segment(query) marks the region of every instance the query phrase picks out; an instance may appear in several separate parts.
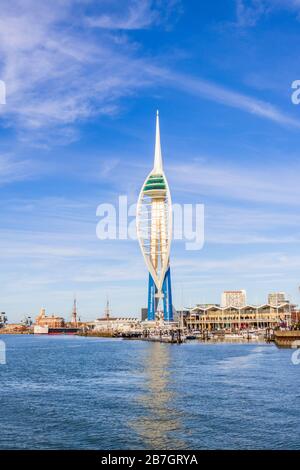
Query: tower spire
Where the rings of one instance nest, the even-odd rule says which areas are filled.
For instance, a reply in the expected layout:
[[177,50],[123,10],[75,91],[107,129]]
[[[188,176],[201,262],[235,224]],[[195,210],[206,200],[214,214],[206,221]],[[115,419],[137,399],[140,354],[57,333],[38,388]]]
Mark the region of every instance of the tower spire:
[[163,173],[162,157],[161,150],[160,135],[159,116],[159,112],[157,109],[156,116],[156,132],[155,147],[154,168],[154,173],[159,174]]

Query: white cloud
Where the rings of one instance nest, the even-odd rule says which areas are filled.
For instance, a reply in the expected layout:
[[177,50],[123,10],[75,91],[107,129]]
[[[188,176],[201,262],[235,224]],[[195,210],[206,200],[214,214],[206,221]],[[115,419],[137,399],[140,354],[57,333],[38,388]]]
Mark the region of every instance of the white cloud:
[[[0,111],[11,125],[38,130],[43,127],[60,126],[62,130],[57,141],[72,141],[76,136],[69,127],[77,121],[86,119],[96,115],[114,115],[118,110],[120,97],[132,95],[142,88],[156,85],[171,86],[182,91],[229,106],[283,125],[299,128],[300,124],[298,120],[284,113],[271,104],[202,79],[183,75],[167,69],[162,69],[157,58],[143,57],[143,52],[140,46],[130,39],[126,32],[136,28],[148,27],[155,24],[158,19],[162,20],[177,2],[172,0],[163,3],[146,0],[137,2],[133,0],[125,2],[120,16],[120,5],[109,2],[102,0],[98,5],[101,11],[106,11],[105,15],[96,13],[86,15],[84,7],[90,4],[83,1],[70,1],[54,0],[49,4],[32,0],[16,0],[1,6],[0,29],[0,78],[5,81],[7,89],[7,103]],[[94,27],[88,27],[94,22]]]
[[[224,277],[230,274],[230,279],[235,279],[239,276],[248,277],[252,277],[256,275],[264,277],[269,277],[270,281],[278,272],[282,275],[294,275],[300,267],[300,256],[277,251],[271,252],[261,252],[254,255],[247,255],[243,254],[239,255],[233,254],[225,257],[215,256],[202,256],[200,260],[194,257],[193,259],[185,258],[174,258],[172,261],[173,270],[180,271],[180,275],[182,279],[186,278],[200,283],[205,278],[212,284],[220,278],[225,282]],[[201,281],[198,280],[201,276]]]
[[102,2],[102,11],[100,14],[94,13],[93,16],[87,16],[86,23],[90,26],[103,29],[116,30],[135,30],[148,28],[153,25],[164,23],[167,24],[170,17],[173,17],[181,13],[181,0],[129,0],[121,2],[117,0],[111,0],[108,2]]
[[205,80],[200,77],[198,78],[176,73],[172,73],[168,71],[157,70],[157,74],[162,76],[171,86],[197,96],[220,103],[227,106],[241,110],[254,115],[277,123],[283,125],[300,129],[300,120],[296,119],[285,113],[270,103],[224,87],[221,85]]
[[237,20],[236,25],[239,27],[248,27],[255,26],[257,22],[261,17],[262,15],[266,13],[266,2],[263,0],[254,0],[248,3],[243,0],[236,0],[236,14]]
[[9,154],[0,154],[0,185],[11,183],[17,181],[25,180],[33,178],[36,174],[42,172],[42,166],[37,164],[29,159],[25,159],[19,160],[13,156]]
[[125,37],[104,31],[93,34],[89,28],[84,28],[82,22],[78,16],[80,2],[54,0],[51,4],[29,0],[22,1],[16,0],[1,7],[0,28],[0,60],[3,64],[0,75],[7,85],[7,105],[0,110],[6,117],[17,118],[18,125],[34,128],[56,124],[64,125],[98,114],[112,114],[116,112],[118,98],[130,94],[141,86],[147,85],[148,80],[143,61],[137,57],[135,45],[131,45]]
[[299,20],[300,6],[300,1],[298,0],[236,0],[236,21],[235,26],[243,28],[246,27],[251,27],[255,26],[260,19],[265,15],[269,15],[277,11],[284,10],[290,11],[296,13]]
[[259,169],[241,168],[237,166],[222,165],[202,163],[182,164],[170,166],[168,172],[173,188],[180,192],[185,193],[197,194],[200,202],[208,197],[220,198],[229,200],[246,201],[284,205],[298,206],[300,199],[300,191],[297,182],[297,172],[295,167],[291,168],[260,166]]
[[210,204],[206,207],[205,230],[205,243],[240,245],[246,244],[248,245],[252,244],[269,246],[270,245],[287,245],[300,243],[300,217],[296,208],[293,210],[288,210],[284,208],[263,205],[263,206],[254,208],[244,207],[235,207],[229,204]]
[[[97,16],[88,17],[86,21],[89,26],[107,29],[120,29],[129,30],[147,28],[158,19],[158,12],[153,9],[153,0],[133,0],[128,3],[126,2],[122,3],[118,2],[118,6],[117,10],[114,14],[108,13],[104,13]],[[111,5],[115,2],[111,2],[110,7]]]

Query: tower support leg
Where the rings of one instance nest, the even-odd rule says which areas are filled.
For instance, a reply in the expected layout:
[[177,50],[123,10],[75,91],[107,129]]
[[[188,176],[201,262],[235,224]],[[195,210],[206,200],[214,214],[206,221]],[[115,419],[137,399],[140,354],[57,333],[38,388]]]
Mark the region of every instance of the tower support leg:
[[163,286],[162,290],[164,295],[163,297],[164,311],[164,320],[167,321],[173,321],[173,308],[172,299],[171,282],[170,267],[169,267],[165,275]]
[[148,319],[149,321],[153,321],[155,320],[155,316],[157,304],[157,300],[155,296],[156,292],[157,294],[157,289],[154,281],[150,273],[149,274],[148,293]]

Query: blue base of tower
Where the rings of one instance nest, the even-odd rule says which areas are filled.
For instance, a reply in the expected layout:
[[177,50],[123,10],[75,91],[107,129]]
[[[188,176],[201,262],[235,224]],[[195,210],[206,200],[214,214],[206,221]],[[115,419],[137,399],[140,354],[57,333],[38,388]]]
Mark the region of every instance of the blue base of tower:
[[[164,320],[167,321],[173,321],[173,311],[172,296],[171,283],[170,266],[165,275],[162,290],[163,294],[163,298]],[[148,297],[148,320],[151,321],[155,320],[155,315],[157,308],[158,300],[155,296],[157,292],[157,289],[153,279],[149,272]]]

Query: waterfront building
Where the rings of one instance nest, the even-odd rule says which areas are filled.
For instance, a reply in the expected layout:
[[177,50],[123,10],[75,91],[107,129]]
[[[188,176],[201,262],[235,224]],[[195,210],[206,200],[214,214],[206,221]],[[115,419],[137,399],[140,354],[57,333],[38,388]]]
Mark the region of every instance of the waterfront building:
[[268,304],[276,306],[284,303],[288,303],[287,299],[286,301],[286,296],[285,292],[274,292],[268,294]]
[[291,312],[291,316],[292,324],[300,324],[300,311],[295,308],[296,306],[293,306],[294,308],[292,308]]
[[185,318],[185,324],[189,330],[198,330],[202,331],[207,330],[217,330],[224,329],[235,330],[263,328],[273,328],[280,325],[290,326],[291,322],[291,306],[288,302],[278,306],[274,306],[269,304],[259,305],[261,306],[247,305],[239,308],[230,306],[228,307],[220,307],[216,305],[205,308],[198,305],[190,310],[188,315]]
[[[43,308],[41,309],[39,314],[35,321],[33,329],[34,334],[74,334],[78,333],[83,326],[83,324],[77,321],[76,302],[75,301],[72,316],[72,321],[67,323],[65,322],[64,318],[56,315],[46,316],[45,309]],[[76,315],[74,318],[74,313],[76,313]],[[76,323],[73,323],[75,319]]]
[[137,207],[137,234],[141,250],[147,267],[149,272],[148,285],[148,320],[153,322],[160,317],[160,309],[163,309],[163,317],[164,321],[173,321],[173,312],[171,286],[170,263],[170,250],[172,234],[172,208],[171,197],[169,187],[163,168],[160,138],[159,116],[157,111],[156,122],[156,135],[155,144],[154,167],[147,177],[140,192]]
[[131,331],[137,331],[140,327],[140,322],[137,318],[133,317],[115,317],[111,316],[111,311],[108,298],[107,300],[106,305],[104,312],[104,316],[95,320],[90,326],[95,332],[112,334],[123,333],[127,333]]
[[105,317],[97,319],[93,323],[93,329],[95,332],[110,333],[126,333],[132,331],[136,331],[140,329],[140,322],[137,318],[131,317],[113,317],[109,316],[109,317],[105,316]]
[[64,327],[65,323],[64,318],[54,315],[50,316],[46,316],[45,309],[41,308],[40,312],[35,321],[36,326],[52,328],[59,328]]
[[221,302],[222,307],[234,307],[238,308],[243,307],[246,305],[246,291],[244,290],[234,290],[230,291],[225,291],[222,293],[222,297]]

